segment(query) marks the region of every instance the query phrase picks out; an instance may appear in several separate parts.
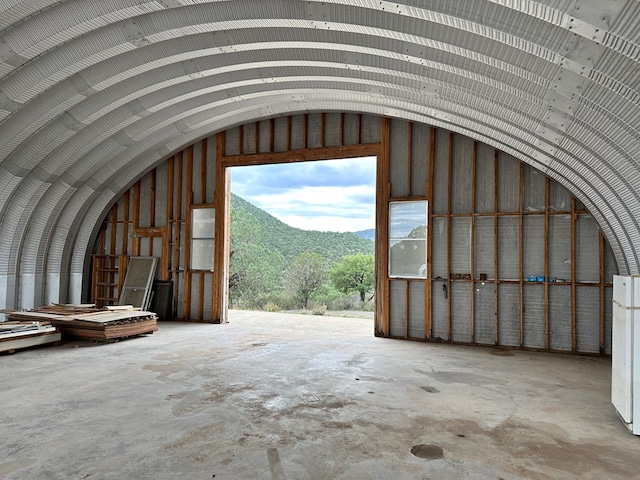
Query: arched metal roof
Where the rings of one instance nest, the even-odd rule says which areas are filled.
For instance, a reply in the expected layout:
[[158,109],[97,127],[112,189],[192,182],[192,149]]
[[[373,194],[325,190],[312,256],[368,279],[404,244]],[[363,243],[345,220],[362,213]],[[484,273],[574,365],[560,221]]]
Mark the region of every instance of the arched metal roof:
[[83,264],[93,228],[117,195],[140,175],[187,143],[235,124],[285,114],[312,111],[356,111],[407,119],[447,128],[495,146],[536,167],[568,187],[594,215],[612,245],[621,273],[640,273],[640,3],[636,0],[402,0],[394,2],[367,0],[300,1],[296,0],[58,0],[0,0],[0,303],[9,308],[53,301],[79,301]]

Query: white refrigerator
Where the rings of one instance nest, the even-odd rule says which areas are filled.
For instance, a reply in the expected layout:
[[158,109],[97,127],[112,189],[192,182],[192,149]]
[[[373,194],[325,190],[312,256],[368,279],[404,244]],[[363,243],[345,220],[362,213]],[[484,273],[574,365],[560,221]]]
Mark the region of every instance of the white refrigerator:
[[621,418],[634,435],[640,435],[640,276],[622,276],[614,275],[613,306],[612,341],[612,402]]

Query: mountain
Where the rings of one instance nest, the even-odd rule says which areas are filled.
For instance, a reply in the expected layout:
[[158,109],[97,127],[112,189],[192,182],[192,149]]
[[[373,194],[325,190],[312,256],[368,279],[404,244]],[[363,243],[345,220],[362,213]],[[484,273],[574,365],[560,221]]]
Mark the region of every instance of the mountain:
[[344,256],[359,253],[374,254],[374,242],[348,232],[343,233],[302,230],[288,225],[266,212],[236,195],[232,193],[231,200],[232,209],[242,209],[256,218],[262,229],[262,243],[269,249],[274,249],[280,252],[287,262],[291,262],[296,256],[306,251],[317,252],[332,263],[341,261]]
[[367,229],[369,230],[365,230],[353,232],[353,234],[357,236],[371,241],[375,241],[375,229]]

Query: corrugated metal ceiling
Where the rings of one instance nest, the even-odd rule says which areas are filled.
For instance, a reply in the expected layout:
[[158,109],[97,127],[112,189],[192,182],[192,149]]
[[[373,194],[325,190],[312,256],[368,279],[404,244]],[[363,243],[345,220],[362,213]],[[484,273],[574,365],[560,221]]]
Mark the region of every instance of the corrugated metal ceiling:
[[[561,181],[590,208],[612,245],[622,272],[640,273],[640,169],[637,157],[640,151],[640,6],[636,0],[605,2],[598,0],[477,0],[462,2],[443,0],[347,0],[313,1],[281,0],[190,1],[184,0],[38,1],[0,0],[0,294],[7,306],[28,305],[34,300],[21,298],[14,280],[21,273],[32,273],[47,260],[49,269],[73,277],[81,274],[84,256],[94,223],[121,188],[172,151],[203,135],[245,121],[294,112],[345,109],[405,118],[451,129],[498,147]],[[33,233],[23,254],[20,246]]]

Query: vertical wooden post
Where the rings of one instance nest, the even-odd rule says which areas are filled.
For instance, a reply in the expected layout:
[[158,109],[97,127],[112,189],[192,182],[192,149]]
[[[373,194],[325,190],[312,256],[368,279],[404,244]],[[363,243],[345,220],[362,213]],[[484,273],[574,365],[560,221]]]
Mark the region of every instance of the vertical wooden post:
[[325,146],[326,126],[326,112],[325,114],[324,112],[320,114],[320,146],[323,147]]
[[389,179],[390,118],[382,117],[381,122],[381,150],[377,160],[377,167],[376,182],[377,186],[376,205],[376,212],[377,222],[375,247],[376,251],[376,317],[375,321],[376,325],[375,332],[376,336],[388,336],[390,332],[389,303],[388,246],[388,227],[390,188]]
[[545,349],[549,350],[549,320],[550,322],[549,313],[549,236],[549,177],[545,177],[545,200],[544,223],[544,275],[545,279],[544,286],[544,311],[545,331]]
[[308,114],[305,113],[303,116],[303,135],[302,144],[304,149],[308,149]]
[[238,142],[238,152],[241,154],[245,153],[244,152],[244,127],[245,126],[241,125],[237,128],[239,129]]
[[[164,281],[169,280],[177,281],[171,275],[171,253],[170,249],[172,240],[174,188],[174,157],[170,157],[167,162],[167,188],[165,198],[165,230],[162,239],[162,244],[161,265],[159,278]],[[174,311],[172,304],[172,312]]]
[[191,287],[192,283],[191,260],[192,217],[191,207],[193,199],[193,150],[191,146],[186,149],[186,157],[185,188],[187,208],[186,211],[186,237],[184,243],[184,247],[185,265],[184,272],[183,311],[186,319],[191,320]]
[[453,133],[449,131],[448,136],[448,188],[447,211],[447,289],[447,341],[451,341],[452,329],[452,305],[451,300],[452,296],[451,265],[451,227],[452,197],[451,193],[452,189],[453,157]]
[[129,238],[130,208],[130,196],[128,191],[124,194],[123,217],[123,229],[122,248],[120,254],[124,255],[128,255],[129,253],[128,249],[129,245]]
[[276,119],[272,118],[269,123],[270,127],[269,136],[270,134],[269,141],[269,150],[270,152],[274,152],[275,148],[275,120]]
[[519,171],[519,346],[524,347],[524,294],[523,271],[523,264],[524,248],[523,244],[524,238],[523,228],[524,188],[524,165],[521,161]]
[[110,219],[111,223],[110,228],[110,244],[109,249],[111,256],[116,254],[117,227],[118,211],[118,205],[117,203],[113,205],[110,214]]
[[570,252],[571,272],[571,351],[575,352],[577,348],[576,329],[576,271],[575,264],[576,254],[575,250],[576,226],[577,216],[575,206],[575,197],[571,196],[571,246]]
[[432,234],[433,224],[433,210],[432,206],[433,200],[433,187],[434,181],[433,177],[435,168],[435,150],[436,132],[435,127],[429,127],[429,134],[428,175],[426,191],[427,195],[428,220],[427,237],[427,277],[425,281],[425,338],[432,338],[432,292],[433,288],[432,283],[432,270],[433,238]]
[[356,144],[360,144],[361,142],[361,130],[362,116],[361,114],[357,114],[356,119]]
[[291,150],[292,125],[292,117],[289,115],[286,120],[286,150]]
[[[172,234],[173,248],[173,259],[172,266],[174,275],[173,280],[173,299],[176,304],[178,299],[180,284],[180,267],[183,267],[183,277],[186,278],[186,269],[181,264],[180,257],[182,234],[182,224],[183,220],[182,209],[182,198],[183,192],[182,188],[183,176],[183,152],[177,153],[177,177],[175,181],[176,189],[175,187],[174,220],[174,230]],[[183,308],[182,317],[186,319]]]
[[494,341],[497,346],[500,342],[499,333],[499,279],[499,259],[498,255],[499,249],[499,227],[498,223],[499,219],[498,214],[498,207],[499,199],[498,195],[499,175],[499,154],[498,150],[494,149],[494,313],[495,317],[494,321],[495,325],[495,334]]
[[344,122],[345,114],[341,112],[340,116],[339,145],[344,145]]
[[254,128],[255,132],[254,137],[254,151],[255,153],[259,153],[260,149],[260,123],[261,122],[257,121],[254,124]]
[[[149,207],[149,227],[155,227],[155,214],[156,206],[155,202],[156,198],[156,169],[152,169],[150,173],[150,184]],[[154,238],[150,237],[148,239],[149,245],[148,256],[154,256]]]
[[605,354],[605,326],[604,322],[605,310],[605,241],[604,236],[601,230],[599,230],[599,305],[599,350],[600,354]]
[[[140,189],[141,183],[139,179],[135,184],[133,188],[133,227],[132,231],[135,233],[136,229],[140,228]],[[139,256],[141,248],[141,238],[136,235],[133,240],[133,256]]]
[[475,224],[476,202],[476,177],[477,155],[477,142],[473,140],[471,178],[471,205],[470,228],[470,274],[471,280],[470,285],[471,289],[470,304],[470,334],[471,342],[475,344],[475,293],[476,287],[475,282],[476,278],[475,271]]
[[407,188],[408,196],[412,196],[411,185],[412,187],[411,176],[412,178],[411,171],[412,162],[413,132],[413,122],[408,122],[407,143],[407,160],[406,158],[407,164]]
[[217,135],[216,162],[216,183],[214,195],[215,219],[214,256],[212,319],[212,323],[227,323],[228,274],[229,252],[230,195],[228,173],[222,161],[224,153],[225,138],[223,132]]

